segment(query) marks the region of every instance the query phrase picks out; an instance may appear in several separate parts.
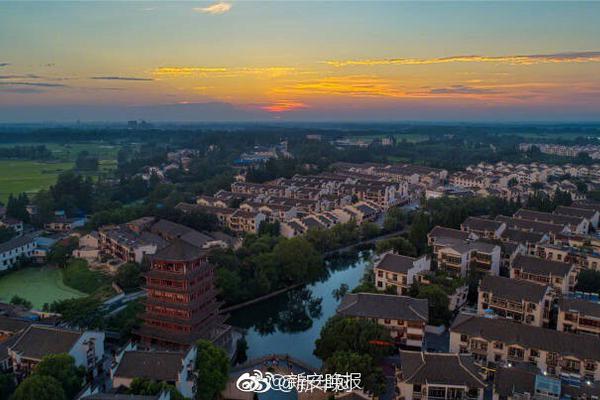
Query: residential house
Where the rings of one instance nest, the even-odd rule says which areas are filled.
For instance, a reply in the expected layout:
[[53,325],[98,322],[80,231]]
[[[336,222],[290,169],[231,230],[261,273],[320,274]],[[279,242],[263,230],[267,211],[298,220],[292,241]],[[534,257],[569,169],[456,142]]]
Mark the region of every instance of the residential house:
[[565,206],[559,206],[555,209],[554,214],[568,216],[572,217],[583,218],[588,221],[589,225],[597,230],[600,217],[600,212],[594,209],[574,207],[573,206],[569,207]]
[[116,357],[114,364],[111,368],[111,378],[113,388],[130,388],[132,381],[136,378],[143,378],[172,385],[186,398],[194,398],[195,378],[194,372],[196,356],[196,349],[194,345],[184,352],[152,351],[138,351],[135,346],[130,344],[120,353]]
[[400,366],[397,370],[396,376],[398,399],[403,400],[434,399],[447,400],[460,399],[483,400],[486,384],[471,356],[463,354],[441,353],[431,353],[400,350]]
[[563,297],[559,299],[558,306],[557,330],[567,332],[579,333],[600,336],[600,304],[595,302],[575,298]]
[[550,286],[545,286],[530,282],[521,280],[515,280],[503,277],[495,276],[484,276],[480,283],[478,294],[478,315],[487,315],[491,312],[496,316],[509,319],[529,325],[540,327],[548,325],[550,318],[550,313],[553,302],[554,295]]
[[431,269],[431,261],[429,257],[425,256],[416,258],[395,254],[392,252],[388,252],[381,255],[375,263],[373,267],[375,278],[375,285],[378,291],[383,291],[392,286],[398,295],[407,295],[411,286],[415,281],[416,276]]
[[104,355],[104,344],[105,336],[104,332],[88,331],[79,331],[39,325],[31,325],[25,330],[14,344],[7,349],[11,358],[12,368],[18,378],[22,379],[31,373],[37,364],[46,356],[66,353],[74,357],[76,367],[82,367],[91,374],[96,375],[102,371],[102,362]]
[[481,238],[495,239],[499,239],[505,230],[507,225],[503,222],[483,218],[475,217],[468,217],[461,225],[461,230],[467,232],[474,233]]
[[438,268],[452,275],[457,276],[466,277],[470,271],[476,271],[492,275],[498,275],[499,273],[501,258],[501,247],[495,244],[477,240],[469,241],[465,241],[449,238],[438,238],[434,245],[434,253]]
[[459,314],[450,328],[450,351],[456,353],[470,353],[484,366],[493,370],[501,366],[508,366],[521,363],[529,363],[552,376],[559,376],[565,374],[593,381],[600,380],[600,338],[594,336],[580,335],[552,330],[519,323],[502,318],[489,318],[464,314]]
[[573,290],[576,284],[577,278],[577,270],[576,266],[568,263],[560,262],[537,257],[519,254],[514,258],[510,271],[510,279],[526,280],[544,286],[550,285],[560,293],[567,293]]
[[21,236],[15,237],[6,242],[0,244],[0,271],[4,271],[13,267],[20,259],[33,257],[36,246],[35,240],[30,235],[25,235]]
[[361,293],[356,294],[350,293],[344,296],[337,310],[338,315],[355,318],[362,318],[374,321],[391,330],[391,335],[399,344],[408,346],[422,348],[425,330],[429,319],[428,304],[427,299],[418,299],[409,297],[383,294]]
[[514,218],[527,220],[544,223],[560,225],[568,228],[572,232],[582,234],[588,233],[589,229],[590,221],[584,218],[575,216],[563,215],[524,209],[519,209],[513,216]]

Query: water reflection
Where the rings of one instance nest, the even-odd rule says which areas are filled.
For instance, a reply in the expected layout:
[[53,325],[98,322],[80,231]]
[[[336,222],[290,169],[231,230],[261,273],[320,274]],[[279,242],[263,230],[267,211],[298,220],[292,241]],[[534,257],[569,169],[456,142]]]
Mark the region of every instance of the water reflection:
[[285,293],[261,303],[256,304],[233,312],[229,321],[233,325],[247,330],[246,337],[248,344],[248,359],[274,353],[289,354],[314,366],[318,367],[321,363],[312,353],[315,341],[324,323],[334,314],[340,299],[332,294],[343,285],[347,285],[350,290],[357,286],[368,262],[369,252],[361,253],[356,252],[328,259],[328,270],[322,279],[308,286]]

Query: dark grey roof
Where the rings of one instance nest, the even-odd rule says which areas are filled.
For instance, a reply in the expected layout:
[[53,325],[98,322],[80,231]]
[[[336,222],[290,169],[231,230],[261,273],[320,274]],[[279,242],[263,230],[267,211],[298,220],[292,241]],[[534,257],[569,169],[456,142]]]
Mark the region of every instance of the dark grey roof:
[[517,367],[513,367],[507,368],[503,367],[499,367],[494,378],[494,391],[501,396],[511,397],[515,393],[521,394],[528,393],[532,395],[535,393],[535,383],[537,372],[529,369]]
[[496,220],[500,221],[505,222],[508,228],[513,228],[530,231],[541,233],[554,233],[554,234],[562,232],[565,228],[564,225],[560,225],[523,219],[509,217],[501,215],[496,216]]
[[500,341],[508,345],[517,344],[525,347],[558,353],[564,356],[572,356],[582,359],[600,361],[600,338],[596,336],[580,335],[527,325],[501,318],[489,318],[463,314],[459,314],[450,328],[450,331],[468,335],[472,337],[480,337],[490,341]]
[[527,232],[522,230],[516,229],[505,229],[502,234],[501,237],[507,240],[519,243],[527,244],[528,243],[532,243],[532,244],[540,242],[544,237],[544,233],[532,232]]
[[6,317],[4,316],[0,316],[0,332],[8,332],[12,334],[19,332],[25,329],[30,326],[33,322],[24,320]]
[[484,231],[495,231],[501,227],[503,223],[499,221],[475,217],[468,217],[461,225],[465,230]]
[[478,374],[478,369],[471,356],[451,353],[428,353],[412,351],[404,351],[400,350],[400,360],[402,375],[402,381],[411,384],[422,384],[463,385],[469,388],[484,388],[486,385],[482,379]]
[[529,220],[561,225],[577,225],[582,222],[582,218],[564,215],[560,215],[544,212],[536,211],[532,210],[520,209],[514,215],[514,217]]
[[480,291],[490,292],[499,297],[521,302],[523,300],[538,303],[543,301],[547,288],[546,286],[541,285],[523,280],[512,279],[503,277],[486,275],[483,278],[480,285]]
[[176,239],[171,244],[155,253],[152,258],[155,259],[167,261],[188,261],[197,259],[203,257],[206,253],[206,251],[198,247],[188,243],[180,239]]
[[596,211],[600,212],[600,203],[588,200],[586,201],[577,201],[572,204],[572,208],[573,207],[596,210]]
[[136,378],[136,377],[152,379],[158,381],[177,381],[178,373],[183,369],[182,361],[184,354],[179,352],[151,351],[127,351],[123,356],[114,374],[116,377],[129,378]]
[[34,242],[32,238],[33,237],[31,237],[27,235],[23,235],[23,236],[16,237],[6,242],[0,244],[0,253],[2,253]]
[[428,321],[428,301],[425,299],[419,299],[403,296],[367,293],[362,293],[354,294],[350,293],[345,295],[337,310],[340,315],[355,317],[375,318],[414,321]]
[[436,226],[430,231],[429,235],[432,237],[444,237],[453,238],[457,239],[464,240],[468,239],[470,233],[454,229],[440,226]]
[[22,357],[35,360],[41,360],[44,356],[56,354],[68,353],[77,342],[81,336],[83,332],[37,325],[31,325],[20,337],[11,348],[15,352],[20,353]]
[[391,253],[386,253],[374,267],[375,268],[381,269],[392,272],[401,273],[407,273],[414,265],[415,258],[410,257]]
[[592,209],[580,208],[563,206],[559,206],[555,209],[554,214],[570,216],[585,218],[589,220],[594,217],[594,216],[598,211]]
[[511,267],[515,268],[519,268],[526,272],[543,275],[549,275],[567,277],[573,267],[571,264],[522,254],[518,254],[513,261]]
[[593,302],[581,299],[563,297],[559,299],[559,305],[560,311],[576,311],[584,315],[593,317],[600,318],[600,304]]

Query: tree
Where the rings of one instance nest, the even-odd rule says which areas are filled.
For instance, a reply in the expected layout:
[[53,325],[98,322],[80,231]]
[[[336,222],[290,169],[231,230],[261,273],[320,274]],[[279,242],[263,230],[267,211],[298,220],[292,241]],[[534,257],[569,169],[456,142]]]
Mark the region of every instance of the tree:
[[155,396],[165,391],[170,393],[170,400],[185,400],[184,396],[172,385],[170,385],[164,382],[159,382],[146,378],[141,378],[137,377],[132,380],[128,393],[134,395],[151,396]]
[[29,309],[33,308],[33,307],[32,303],[28,300],[24,298],[17,295],[15,295],[10,299],[10,304],[22,306],[23,307]]
[[74,358],[67,354],[59,354],[55,355],[45,356],[39,364],[34,368],[34,375],[48,376],[53,378],[60,383],[65,394],[69,399],[74,398],[77,393],[81,390],[83,384],[84,372],[83,368],[76,367]]
[[395,207],[389,209],[385,217],[383,227],[384,231],[389,232],[394,232],[399,231],[403,228],[407,221],[407,215],[402,209]]
[[273,248],[273,256],[280,266],[282,279],[288,283],[288,284],[311,280],[317,277],[322,269],[323,263],[320,255],[308,241],[300,236],[286,240],[281,241]]
[[427,214],[423,212],[419,212],[413,219],[409,233],[409,240],[414,246],[417,250],[419,254],[423,253],[427,247],[427,235],[429,231],[430,222]]
[[316,340],[314,354],[322,360],[326,360],[338,351],[344,351],[362,354],[369,354],[376,358],[390,353],[393,347],[378,346],[372,341],[381,341],[392,342],[389,331],[385,328],[372,321],[360,319],[347,318],[339,316],[335,316],[327,321],[325,325],[321,330],[320,337]]
[[0,226],[0,243],[2,243],[6,242],[10,240],[16,236],[16,233],[13,228],[10,227]]
[[576,286],[576,290],[586,292],[596,293],[600,293],[600,272],[592,270],[582,270],[578,276],[578,281]]
[[66,400],[68,399],[60,383],[54,378],[50,376],[44,375],[33,374],[20,383],[15,392],[11,400]]
[[48,263],[60,266],[61,267],[65,267],[72,253],[77,247],[77,238],[69,238],[58,242],[53,245],[48,255]]
[[98,157],[90,154],[89,152],[84,150],[79,153],[77,157],[75,162],[75,166],[77,170],[86,171],[97,171],[99,164]]
[[244,336],[242,336],[236,343],[236,364],[241,364],[247,361],[247,357],[248,344]]
[[430,323],[435,325],[448,324],[451,317],[451,313],[449,310],[449,303],[448,296],[442,287],[434,284],[429,285],[420,286],[416,297],[422,299],[427,299],[429,307],[429,319]]
[[13,197],[12,193],[9,196],[6,209],[6,215],[21,220],[25,222],[29,222],[29,214],[27,211],[26,207],[29,203],[28,197],[25,193],[21,193],[18,197]]
[[229,377],[229,358],[226,352],[209,341],[201,340],[196,343],[197,348],[197,352],[195,368],[196,372],[196,384],[197,390],[196,395],[196,399],[201,400],[215,400],[225,388]]
[[325,361],[323,369],[325,373],[331,374],[338,373],[343,374],[351,372],[361,373],[361,385],[365,390],[378,396],[383,394],[386,389],[386,380],[382,369],[378,367],[374,359],[368,354],[361,354],[345,351],[337,351]]
[[280,225],[278,221],[276,221],[273,223],[269,223],[265,221],[262,221],[259,226],[258,235],[262,235],[279,236],[280,234]]
[[119,269],[114,279],[115,283],[121,287],[125,291],[130,291],[140,287],[141,266],[136,263],[130,262],[122,265]]
[[376,247],[376,252],[380,254],[390,250],[392,250],[401,255],[413,257],[417,256],[417,251],[415,247],[411,242],[406,239],[402,237],[396,237],[385,240],[377,242]]
[[15,378],[12,374],[4,373],[0,373],[0,400],[8,400],[13,393],[16,387],[15,382]]
[[378,236],[380,233],[380,229],[378,225],[372,222],[368,222],[363,224],[360,226],[360,235],[362,239],[369,239]]

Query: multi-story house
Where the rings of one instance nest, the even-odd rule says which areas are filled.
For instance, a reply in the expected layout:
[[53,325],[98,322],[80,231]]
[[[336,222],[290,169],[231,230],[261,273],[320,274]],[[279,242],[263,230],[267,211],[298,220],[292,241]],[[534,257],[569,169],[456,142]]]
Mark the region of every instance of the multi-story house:
[[517,229],[506,229],[501,236],[500,240],[504,242],[510,242],[522,244],[526,250],[526,254],[531,255],[537,255],[536,248],[538,243],[546,243],[549,239],[549,235],[544,233],[530,232]]
[[185,398],[193,398],[195,394],[195,381],[194,372],[197,351],[195,346],[191,346],[185,351],[180,352],[158,351],[138,351],[135,345],[129,344],[115,358],[110,374],[113,388],[130,388],[133,380],[137,378],[146,379],[174,386]]
[[498,215],[495,220],[503,222],[507,225],[507,230],[512,229],[549,235],[547,236],[552,237],[558,234],[572,232],[567,226],[563,225],[530,220],[527,219],[515,218],[502,215]]
[[458,399],[473,400],[483,400],[486,384],[471,356],[463,354],[443,353],[430,353],[410,351],[400,351],[400,366],[396,372],[397,390],[399,394],[398,399],[403,400],[437,399],[442,400],[454,400]]
[[482,238],[495,239],[500,239],[502,235],[506,228],[506,224],[502,222],[483,218],[473,217],[468,217],[461,225],[461,230],[467,232],[474,233],[478,236]]
[[501,247],[498,245],[478,240],[466,241],[448,238],[439,238],[435,241],[434,248],[434,253],[438,268],[452,275],[466,277],[470,271],[475,271],[492,275],[499,275],[501,259]]
[[577,282],[577,270],[576,266],[572,264],[545,259],[537,257],[519,254],[515,258],[511,266],[510,275],[510,279],[526,280],[544,286],[551,286],[560,293],[567,293],[573,290]]
[[589,225],[597,230],[600,216],[600,212],[598,210],[585,208],[561,206],[559,206],[555,209],[554,214],[567,216],[579,218],[582,218],[588,221]]
[[589,232],[590,221],[584,218],[575,216],[563,215],[524,209],[520,209],[512,216],[517,219],[522,219],[536,222],[540,222],[550,224],[560,225],[567,228],[572,232],[581,234],[585,234]]
[[501,318],[489,318],[464,314],[459,314],[450,328],[450,351],[456,353],[470,353],[484,366],[493,370],[500,366],[509,366],[520,363],[528,363],[553,376],[560,376],[564,374],[592,381],[600,380],[600,338],[594,336],[580,335],[527,325]]
[[22,235],[14,238],[6,242],[0,244],[0,272],[11,268],[21,259],[25,259],[33,257],[37,245],[35,240],[30,235]]
[[418,275],[430,270],[431,266],[431,260],[426,256],[416,258],[395,254],[392,252],[387,252],[382,255],[375,263],[373,267],[376,288],[381,291],[385,290],[390,287],[394,287],[398,295],[407,295],[410,288]]
[[17,378],[21,380],[30,374],[38,363],[46,356],[67,353],[75,359],[75,366],[82,367],[89,373],[95,376],[102,371],[102,363],[104,356],[104,347],[105,333],[95,331],[79,331],[41,325],[30,325],[19,337],[15,343],[8,347],[8,353],[11,359],[12,368]]
[[600,304],[590,301],[574,298],[563,297],[559,299],[559,309],[557,321],[557,330],[561,331],[595,335],[600,337]]
[[403,296],[380,294],[364,293],[352,294],[345,294],[337,310],[338,314],[346,317],[366,319],[374,321],[390,330],[391,335],[398,344],[421,348],[423,344],[425,329],[429,319],[428,304],[427,299],[419,299]]
[[101,254],[106,255],[120,259],[126,262],[134,262],[141,263],[145,256],[154,254],[157,250],[166,246],[167,242],[159,236],[150,232],[144,231],[140,233],[135,232],[125,225],[120,225],[116,226],[106,226],[99,229],[98,234],[99,247]]
[[529,325],[540,327],[548,325],[550,317],[550,312],[554,298],[553,291],[549,286],[544,286],[526,281],[517,280],[496,276],[484,276],[480,283],[478,295],[478,314],[482,316],[491,313],[500,317],[509,319]]
[[259,212],[255,212],[239,209],[229,216],[228,226],[233,232],[240,233],[257,233],[259,229],[261,223],[266,221],[266,216]]

